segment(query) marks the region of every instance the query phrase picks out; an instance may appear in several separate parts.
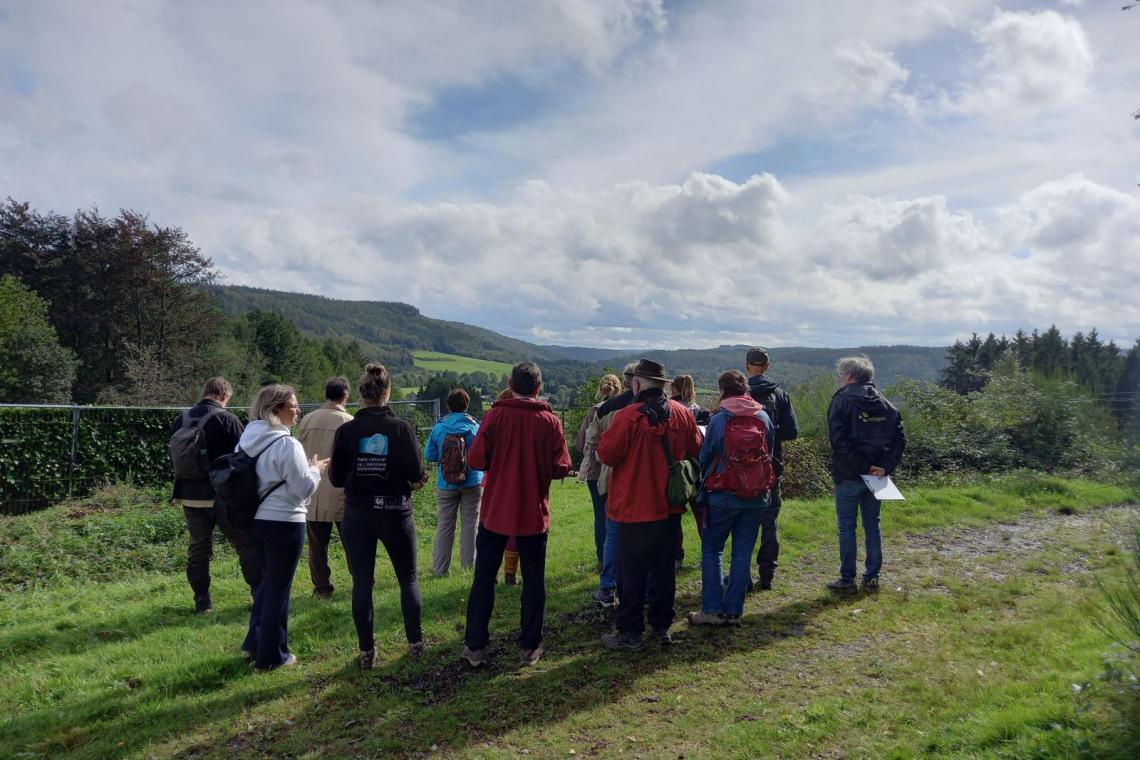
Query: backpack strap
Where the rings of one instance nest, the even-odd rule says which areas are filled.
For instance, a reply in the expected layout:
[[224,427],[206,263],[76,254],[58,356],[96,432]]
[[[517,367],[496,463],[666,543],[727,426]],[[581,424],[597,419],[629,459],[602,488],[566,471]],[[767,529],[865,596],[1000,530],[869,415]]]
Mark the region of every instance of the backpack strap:
[[[280,440],[291,436],[287,432],[277,437],[264,446],[258,454],[250,456],[254,463],[254,467],[256,468],[256,460],[263,454],[273,445]],[[259,496],[258,504],[260,505],[272,492],[284,485],[287,482],[283,479]],[[256,469],[254,471],[256,477]]]
[[206,414],[196,418],[190,416],[191,409],[188,409],[183,412],[183,426],[189,428],[204,427],[207,422],[217,414],[225,410],[220,407],[212,408]]

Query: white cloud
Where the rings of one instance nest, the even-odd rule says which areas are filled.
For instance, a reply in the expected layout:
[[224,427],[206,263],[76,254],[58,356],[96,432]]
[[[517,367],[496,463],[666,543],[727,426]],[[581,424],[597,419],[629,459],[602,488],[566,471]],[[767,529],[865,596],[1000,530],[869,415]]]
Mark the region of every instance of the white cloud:
[[1085,94],[1088,80],[1094,65],[1094,56],[1080,21],[1050,10],[1035,12],[1013,12],[997,10],[987,24],[976,30],[975,37],[985,50],[979,63],[980,82],[964,89],[954,102],[947,104],[948,110],[969,113],[986,113],[1019,114],[1028,118],[1040,111],[1072,104]]

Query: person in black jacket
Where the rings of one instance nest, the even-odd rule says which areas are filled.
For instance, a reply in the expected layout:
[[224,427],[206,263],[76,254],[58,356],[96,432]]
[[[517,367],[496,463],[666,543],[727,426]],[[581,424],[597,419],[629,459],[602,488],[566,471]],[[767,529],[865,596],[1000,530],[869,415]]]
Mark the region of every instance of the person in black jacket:
[[[183,507],[189,535],[189,544],[186,574],[195,599],[196,612],[203,615],[212,611],[210,565],[212,557],[214,528],[218,527],[237,552],[243,576],[253,595],[262,578],[260,562],[246,532],[231,525],[214,508],[214,490],[205,476],[200,479],[174,478],[173,502]],[[224,409],[233,395],[232,385],[224,378],[215,376],[205,383],[200,401],[176,419],[171,430],[172,435],[184,426],[201,425],[205,442],[208,462],[233,451],[244,429],[238,418]]]
[[862,479],[862,475],[882,476],[891,474],[900,462],[907,443],[899,411],[873,385],[874,367],[867,357],[847,357],[839,360],[837,370],[841,386],[833,396],[828,408],[828,428],[832,454],[832,475],[836,488],[836,504],[840,551],[840,578],[826,585],[830,590],[842,593],[855,592],[856,556],[857,547],[855,530],[857,519],[861,514],[866,544],[866,559],[862,587],[865,592],[877,592],[882,559],[880,524],[881,504]]
[[388,404],[391,387],[390,375],[382,364],[368,364],[358,386],[363,405],[352,420],[343,424],[336,431],[328,474],[332,486],[344,489],[345,511],[342,523],[342,540],[352,561],[352,610],[360,650],[358,664],[363,669],[372,668],[376,659],[373,626],[373,591],[377,541],[384,545],[401,589],[400,602],[410,657],[419,658],[425,651],[421,623],[421,594],[417,576],[417,549],[411,492],[422,487],[427,479],[419,443],[412,425],[396,416]]
[[759,590],[771,590],[780,549],[777,523],[782,503],[782,474],[784,470],[783,442],[798,438],[798,424],[789,394],[766,375],[770,367],[769,353],[765,348],[756,347],[749,350],[746,355],[746,369],[748,376],[749,395],[763,406],[773,424],[772,456],[777,478],[776,483],[770,491],[768,507],[762,519],[759,547],[756,559],[759,573]]

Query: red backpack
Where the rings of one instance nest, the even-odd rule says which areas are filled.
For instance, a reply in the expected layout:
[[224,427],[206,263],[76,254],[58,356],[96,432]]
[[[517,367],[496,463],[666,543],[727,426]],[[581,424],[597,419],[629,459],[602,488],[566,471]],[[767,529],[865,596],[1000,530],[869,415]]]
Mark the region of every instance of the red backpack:
[[725,428],[723,447],[718,462],[706,480],[706,488],[711,491],[728,491],[740,498],[749,500],[758,498],[774,486],[776,478],[767,431],[762,421],[753,415],[728,416]]
[[450,484],[461,484],[465,482],[469,473],[465,438],[463,434],[453,434],[447,434],[442,442],[440,460],[441,472],[444,482]]

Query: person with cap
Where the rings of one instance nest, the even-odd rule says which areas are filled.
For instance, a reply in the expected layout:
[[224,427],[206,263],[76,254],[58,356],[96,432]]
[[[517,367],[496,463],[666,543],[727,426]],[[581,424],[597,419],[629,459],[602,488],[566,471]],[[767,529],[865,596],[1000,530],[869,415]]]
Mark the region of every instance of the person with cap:
[[644,358],[633,368],[631,384],[634,402],[617,412],[597,445],[598,459],[612,468],[608,489],[607,516],[619,525],[621,567],[616,631],[601,637],[604,647],[629,651],[640,650],[645,623],[644,603],[649,585],[648,619],[654,637],[663,646],[671,643],[669,628],[673,622],[675,596],[674,541],[684,507],[674,509],[666,498],[670,462],[698,456],[703,438],[692,414],[685,405],[667,398],[664,391],[666,381],[664,364]]
[[756,558],[759,574],[759,590],[771,590],[779,554],[778,519],[782,502],[782,474],[785,466],[782,443],[798,437],[798,425],[794,409],[789,394],[767,375],[770,365],[769,351],[761,346],[749,349],[746,355],[746,365],[749,395],[756,401],[762,404],[774,428],[772,443],[772,456],[776,474],[776,482],[769,493],[768,504],[761,521],[759,547]]
[[[592,593],[593,600],[605,608],[616,605],[619,576],[619,551],[620,537],[618,524],[607,516],[602,552],[602,561],[599,576],[599,588]],[[631,388],[631,382],[637,362],[630,362],[623,370],[623,390],[598,406],[593,420],[587,430],[585,446],[595,452],[601,437],[609,427],[616,413],[629,405],[633,400],[634,394]],[[597,480],[597,489],[602,510],[606,512],[606,503],[608,499],[608,484],[613,469],[599,459],[599,468]]]

